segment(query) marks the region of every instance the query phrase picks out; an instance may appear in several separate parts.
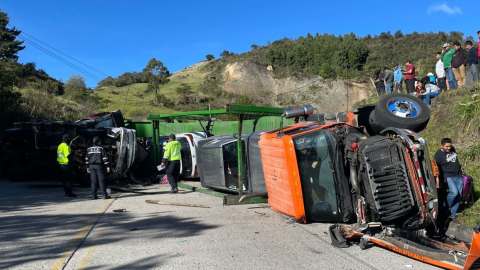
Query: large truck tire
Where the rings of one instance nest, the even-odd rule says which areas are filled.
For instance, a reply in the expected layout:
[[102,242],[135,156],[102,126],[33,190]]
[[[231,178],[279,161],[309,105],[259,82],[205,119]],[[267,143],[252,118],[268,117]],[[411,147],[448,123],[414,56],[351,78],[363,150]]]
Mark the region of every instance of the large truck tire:
[[395,93],[397,94],[388,94],[381,97],[375,106],[374,115],[377,122],[384,128],[390,127],[403,128],[416,132],[422,131],[427,125],[429,121],[431,113],[428,105],[418,98],[411,95]]

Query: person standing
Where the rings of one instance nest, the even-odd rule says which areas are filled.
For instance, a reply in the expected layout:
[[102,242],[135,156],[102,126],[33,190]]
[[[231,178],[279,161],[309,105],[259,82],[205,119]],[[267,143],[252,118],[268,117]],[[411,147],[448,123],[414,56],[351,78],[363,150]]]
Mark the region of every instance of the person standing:
[[97,194],[97,185],[99,185],[105,200],[111,198],[108,194],[106,190],[105,180],[106,174],[110,172],[110,169],[108,159],[104,149],[101,145],[102,141],[97,135],[93,139],[93,146],[87,149],[87,153],[85,158],[87,166],[87,172],[90,173],[91,180],[92,198],[93,200],[98,199]]
[[166,169],[167,178],[172,189],[171,189],[170,193],[177,193],[178,191],[177,183],[179,182],[180,167],[181,153],[181,144],[176,140],[176,136],[174,134],[170,134],[169,137],[165,152],[164,151],[164,156],[160,165],[163,168],[168,160],[168,166]]
[[452,58],[451,65],[457,81],[457,86],[461,88],[465,87],[466,79],[466,71],[465,73],[466,68],[465,68],[468,62],[468,53],[465,49],[461,48],[461,46],[459,42],[455,42],[454,47],[455,53],[454,53]]
[[445,71],[443,63],[441,59],[441,52],[437,52],[436,57],[437,61],[436,66],[435,72],[436,70],[436,83],[439,88],[443,91],[445,91],[447,90],[447,86],[445,80]]
[[[448,186],[449,192],[447,196],[447,204],[450,209],[452,222],[459,224],[460,222],[456,219],[458,209],[460,204],[462,194],[463,186],[462,174],[464,174],[463,167],[460,165],[457,154],[455,150],[452,145],[452,140],[449,138],[444,138],[441,142],[441,147],[435,154],[434,158],[440,169],[446,182]],[[437,188],[439,188],[439,179],[437,175]]]
[[395,63],[394,66],[394,77],[395,91],[399,93],[401,93],[403,92],[402,81],[402,70],[398,63]]
[[443,46],[442,54],[441,55],[441,59],[443,63],[445,71],[446,78],[448,82],[449,88],[450,90],[454,90],[457,88],[457,84],[455,76],[452,69],[451,63],[453,55],[455,52],[455,50],[451,48],[449,43],[445,43]]
[[407,67],[406,71],[402,72],[405,76],[406,80],[405,79],[407,91],[408,94],[412,94],[414,92],[415,88],[415,67],[411,62],[410,60],[407,60],[405,64],[407,65]]
[[77,195],[72,192],[71,184],[70,180],[72,175],[68,157],[71,152],[71,147],[67,144],[69,140],[69,135],[65,133],[62,137],[62,143],[58,146],[57,151],[57,162],[59,163],[61,171],[62,183],[64,190],[64,197],[77,197]]
[[466,82],[465,86],[467,87],[471,85],[473,83],[477,83],[479,82],[478,67],[478,52],[479,50],[475,47],[472,46],[472,41],[467,41],[465,45],[465,46],[468,51],[468,61],[469,67],[467,71],[466,78]]
[[394,77],[394,73],[388,68],[390,67],[385,66],[384,69],[384,74],[385,86],[386,92],[387,94],[392,93],[393,87]]

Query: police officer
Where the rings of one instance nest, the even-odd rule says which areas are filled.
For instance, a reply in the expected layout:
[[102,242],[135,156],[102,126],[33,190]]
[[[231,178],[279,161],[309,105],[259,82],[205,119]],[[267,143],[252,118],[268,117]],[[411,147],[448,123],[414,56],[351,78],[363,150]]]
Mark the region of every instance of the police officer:
[[62,143],[58,146],[57,151],[57,162],[59,163],[62,175],[62,182],[64,190],[64,196],[67,197],[77,197],[77,195],[72,192],[71,183],[70,184],[71,171],[68,156],[69,156],[71,152],[71,148],[70,147],[67,143],[69,139],[69,138],[68,134],[64,134],[62,137]]
[[99,185],[102,193],[103,193],[104,199],[110,199],[111,197],[106,193],[105,179],[106,173],[110,173],[110,169],[108,166],[109,162],[104,149],[101,145],[101,140],[97,135],[93,139],[93,146],[88,148],[86,156],[87,171],[91,176],[92,200],[98,199],[97,194],[97,185]]
[[179,180],[180,169],[181,151],[181,146],[180,142],[176,141],[176,137],[174,134],[170,134],[168,142],[161,165],[163,167],[168,160],[169,162],[168,166],[166,170],[167,178],[172,189],[171,189],[170,193],[178,193],[177,183]]

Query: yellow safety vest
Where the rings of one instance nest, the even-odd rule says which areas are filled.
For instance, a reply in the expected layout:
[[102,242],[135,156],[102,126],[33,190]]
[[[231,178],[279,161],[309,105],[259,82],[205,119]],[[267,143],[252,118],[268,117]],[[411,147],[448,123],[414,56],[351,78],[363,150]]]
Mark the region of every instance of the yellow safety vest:
[[61,143],[58,148],[57,151],[57,160],[60,165],[65,165],[69,163],[68,157],[71,152],[71,148],[65,143]]
[[176,141],[170,141],[166,146],[166,150],[164,154],[164,158],[168,158],[169,161],[180,160],[181,160],[181,150],[182,146],[181,146],[180,142]]

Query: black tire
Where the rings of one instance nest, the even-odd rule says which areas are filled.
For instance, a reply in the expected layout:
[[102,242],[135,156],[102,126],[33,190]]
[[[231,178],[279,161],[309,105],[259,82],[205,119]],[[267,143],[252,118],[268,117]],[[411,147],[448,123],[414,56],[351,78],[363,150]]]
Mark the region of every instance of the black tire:
[[[414,96],[406,94],[401,94],[397,93],[395,94],[388,94],[381,97],[375,106],[374,115],[376,120],[383,128],[392,127],[408,129],[417,132],[422,131],[427,125],[429,121],[431,113],[429,108],[426,103]],[[399,116],[390,111],[389,105],[396,100],[401,101],[399,106],[412,106],[416,108],[416,115],[412,117],[408,116]]]

